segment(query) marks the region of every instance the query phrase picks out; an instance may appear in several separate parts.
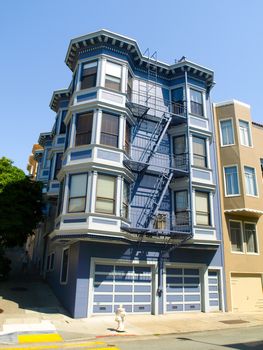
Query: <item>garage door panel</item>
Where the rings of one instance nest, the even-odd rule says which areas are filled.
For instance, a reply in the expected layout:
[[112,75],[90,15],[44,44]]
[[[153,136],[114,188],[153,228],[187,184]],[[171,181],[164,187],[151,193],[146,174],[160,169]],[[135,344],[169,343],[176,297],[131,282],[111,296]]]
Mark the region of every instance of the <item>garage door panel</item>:
[[143,266],[112,264],[109,265],[97,264],[95,265],[93,297],[93,313],[114,313],[121,303],[124,306],[127,312],[145,312],[150,313],[152,308],[152,269],[148,266]]
[[199,269],[195,268],[166,268],[166,310],[171,312],[186,311],[201,311],[201,298],[200,277],[200,273]]

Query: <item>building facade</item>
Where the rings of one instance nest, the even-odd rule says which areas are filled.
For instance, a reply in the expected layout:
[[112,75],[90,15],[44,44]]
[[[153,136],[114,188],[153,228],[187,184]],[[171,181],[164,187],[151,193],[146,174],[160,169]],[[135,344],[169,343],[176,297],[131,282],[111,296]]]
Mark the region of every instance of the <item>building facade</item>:
[[74,317],[85,317],[95,314],[113,313],[119,304],[123,304],[127,312],[160,314],[169,312],[206,311],[224,310],[223,279],[223,261],[222,257],[220,211],[212,112],[209,96],[213,83],[213,72],[183,58],[172,66],[158,61],[156,54],[142,54],[135,40],[104,30],[71,40],[65,60],[72,73],[72,79],[68,89],[55,91],[49,104],[56,113],[56,120],[52,133],[41,134],[41,143],[46,153],[39,168],[39,178],[47,175],[46,197],[47,201],[46,222],[39,237],[42,249],[41,257],[46,278],[61,301]]
[[217,139],[217,146],[222,209],[222,219],[226,281],[226,302],[228,311],[263,311],[262,275],[263,271],[263,242],[260,234],[263,228],[263,197],[262,176],[263,154],[262,146],[263,126],[252,122],[249,105],[235,100],[226,102],[214,104],[214,111]]

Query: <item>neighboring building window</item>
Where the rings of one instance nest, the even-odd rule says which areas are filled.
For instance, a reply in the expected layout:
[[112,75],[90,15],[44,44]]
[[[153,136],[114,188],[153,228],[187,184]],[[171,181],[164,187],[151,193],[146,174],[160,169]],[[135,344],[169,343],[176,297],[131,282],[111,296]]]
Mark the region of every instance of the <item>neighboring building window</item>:
[[256,196],[258,195],[256,179],[255,169],[251,167],[245,166],[244,167],[245,178],[246,194],[249,195]]
[[121,91],[121,80],[122,66],[118,64],[111,62],[107,61],[106,64],[105,84],[105,87],[116,91]]
[[239,124],[240,136],[241,145],[247,146],[251,146],[251,137],[249,123],[245,121],[239,120]]
[[117,148],[118,146],[119,132],[119,117],[114,115],[103,112],[102,115],[101,132],[100,143],[104,145],[112,146]]
[[100,213],[113,214],[115,213],[115,189],[116,177],[108,175],[106,175],[98,174],[97,182],[96,203],[96,207],[95,211]]
[[54,173],[54,179],[57,179],[57,175],[60,170],[62,166],[62,159],[63,153],[57,153],[56,155],[56,159]]
[[203,116],[203,97],[201,92],[193,89],[190,89],[190,97],[191,109],[191,113],[199,116]]
[[172,111],[174,114],[178,114],[180,115],[184,114],[184,90],[181,86],[180,88],[174,89],[171,91],[172,107]]
[[256,225],[252,223],[246,223],[244,224],[244,228],[246,247],[246,251],[249,253],[257,253],[258,251],[257,247],[256,230]]
[[83,65],[82,69],[81,82],[81,89],[86,89],[91,88],[96,86],[97,74],[97,61],[93,61]]
[[239,195],[239,188],[238,175],[237,166],[231,166],[227,167],[224,167],[225,185],[226,195],[230,196],[233,195]]
[[68,112],[64,110],[63,112],[62,110],[60,125],[59,134],[65,134],[66,132],[66,126],[64,122],[65,117],[67,113]]
[[67,283],[68,274],[69,256],[69,248],[65,249],[63,251],[61,266],[61,270],[60,281],[62,283]]
[[195,194],[195,201],[196,221],[196,225],[200,225],[209,226],[210,224],[210,208],[209,193],[196,191]]
[[230,236],[232,251],[238,252],[242,252],[243,250],[242,233],[241,222],[235,221],[230,221],[229,224],[230,232]]
[[123,183],[123,194],[122,211],[122,216],[126,218],[128,218],[129,199],[129,186],[127,182],[125,180]]
[[206,139],[199,137],[193,136],[193,164],[196,166],[203,167],[207,167],[207,163],[206,144]]
[[87,181],[88,175],[86,174],[79,174],[75,175],[71,175],[70,180],[69,200],[68,207],[68,212],[84,212],[85,210],[86,201]]
[[188,191],[186,190],[181,190],[183,191],[178,191],[174,193],[175,203],[175,224],[178,225],[185,225],[189,224],[188,204]]
[[76,129],[75,146],[86,145],[91,143],[92,126],[93,122],[93,112],[89,112],[83,114],[77,115]]
[[229,119],[227,120],[221,120],[220,123],[221,145],[223,146],[232,145],[234,144],[234,135],[232,121],[233,120]]

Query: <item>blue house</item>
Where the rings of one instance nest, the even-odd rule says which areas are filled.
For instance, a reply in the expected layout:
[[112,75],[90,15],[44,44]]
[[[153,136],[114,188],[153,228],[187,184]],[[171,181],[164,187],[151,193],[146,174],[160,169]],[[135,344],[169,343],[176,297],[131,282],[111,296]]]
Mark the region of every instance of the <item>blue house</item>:
[[134,40],[105,29],[71,40],[65,61],[72,73],[72,80],[68,89],[54,91],[50,105],[57,114],[55,124],[51,133],[42,135],[41,143],[47,155],[49,165],[47,187],[45,195],[47,204],[45,224],[37,234],[36,241],[42,241],[42,255],[40,264],[47,280],[60,300],[75,318],[114,313],[119,304],[123,304],[128,313],[142,313],[155,314],[183,312],[207,312],[224,309],[223,280],[223,264],[221,241],[220,210],[214,140],[214,131],[209,94],[214,83],[212,71],[183,58],[171,65],[158,61],[156,52],[151,56],[148,50],[143,54]]

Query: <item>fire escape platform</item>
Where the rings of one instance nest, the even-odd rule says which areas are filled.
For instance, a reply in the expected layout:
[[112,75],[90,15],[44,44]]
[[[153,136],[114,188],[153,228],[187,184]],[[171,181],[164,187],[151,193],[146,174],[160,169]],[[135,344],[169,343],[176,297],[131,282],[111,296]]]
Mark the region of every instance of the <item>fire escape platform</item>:
[[151,228],[142,228],[134,227],[122,226],[121,229],[129,233],[138,234],[136,235],[141,234],[146,236],[149,237],[149,236],[159,238],[157,237],[162,237],[162,238],[166,237],[172,239],[184,240],[184,239],[190,235],[192,235],[190,228],[188,228],[187,232],[186,230],[182,231],[178,230],[163,230]]
[[129,109],[133,115],[134,116],[140,118],[144,117],[146,115],[150,108],[144,105],[128,101],[126,103],[126,107],[129,108]]

